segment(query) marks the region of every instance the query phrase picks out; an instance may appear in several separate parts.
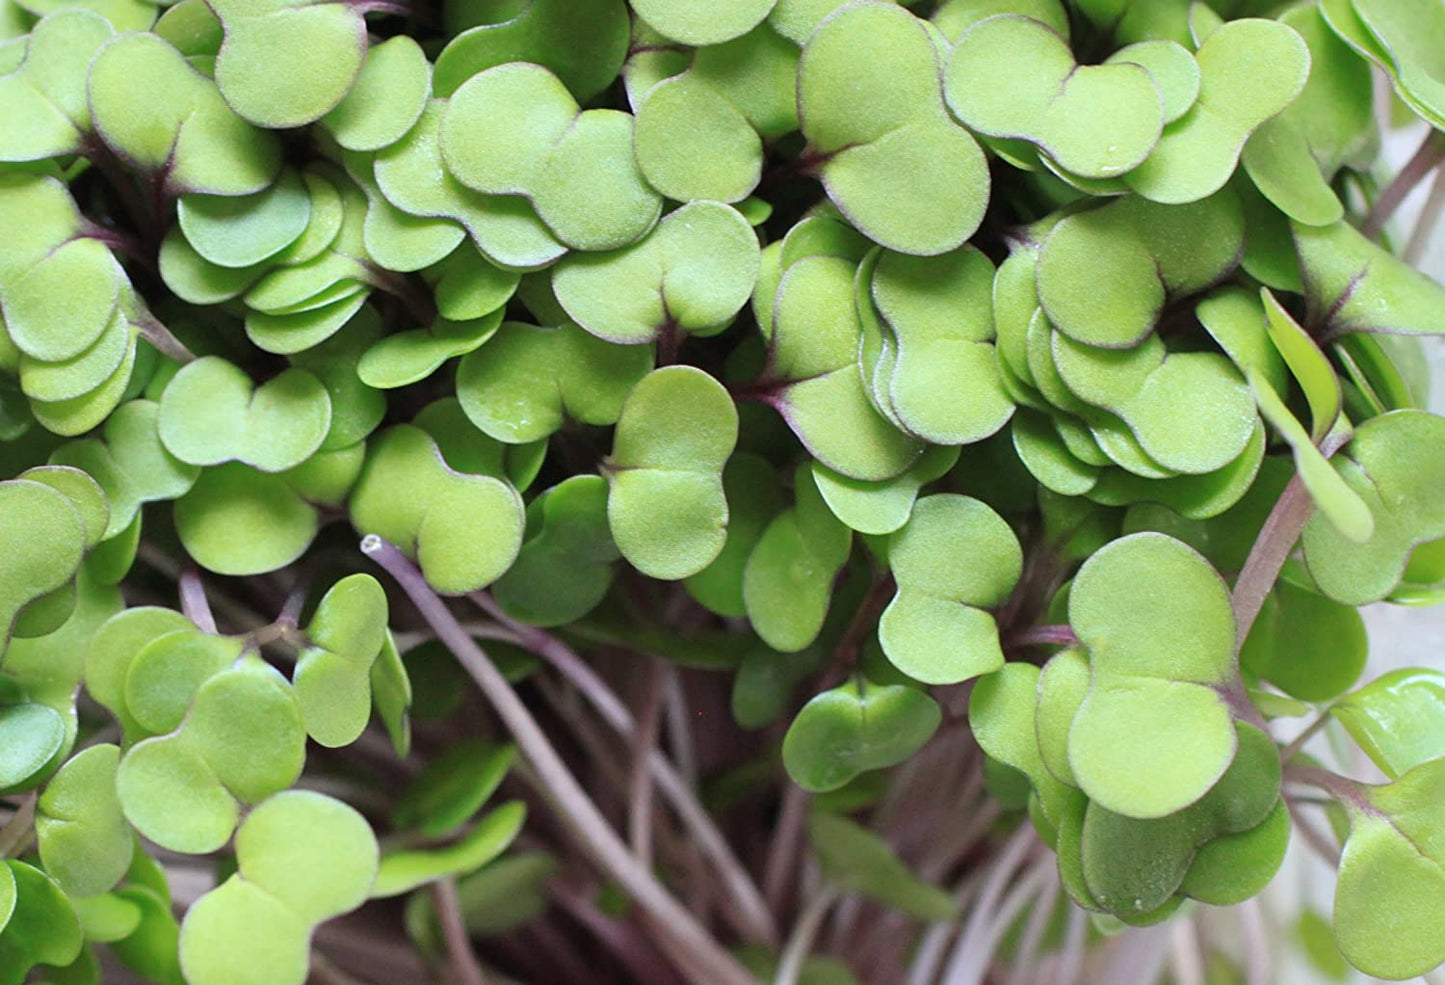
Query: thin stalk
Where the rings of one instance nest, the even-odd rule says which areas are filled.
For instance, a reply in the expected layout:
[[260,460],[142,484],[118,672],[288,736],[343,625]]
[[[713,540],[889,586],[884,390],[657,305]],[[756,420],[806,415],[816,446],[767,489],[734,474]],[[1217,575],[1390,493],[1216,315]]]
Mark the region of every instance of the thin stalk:
[[650,760],[657,744],[661,715],[665,677],[664,664],[652,658],[649,662],[642,701],[638,716],[638,727],[633,731],[629,780],[629,832],[632,851],[644,865],[651,865],[653,856],[652,846],[653,782]]
[[431,892],[448,955],[448,962],[456,985],[486,985],[486,978],[476,959],[463,920],[455,880],[449,877],[433,883]]
[[32,831],[38,793],[30,791],[21,800],[19,807],[4,828],[0,830],[0,858],[5,858],[20,854],[20,847],[27,843]]
[[1426,200],[1420,211],[1401,257],[1409,266],[1416,266],[1423,257],[1442,212],[1445,211],[1445,169],[1437,169]]
[[[703,809],[692,790],[661,753],[654,749],[648,762],[659,791],[677,813],[684,826],[720,876],[732,905],[725,908],[740,935],[756,943],[775,945],[778,937],[773,918],[760,892],[707,812]],[[627,738],[637,726],[630,711],[591,666],[555,635],[514,621],[484,592],[473,592],[468,597],[512,634],[508,639],[542,659],[568,679],[614,731]]]
[[591,900],[580,891],[555,882],[549,886],[549,897],[574,920],[584,928],[624,966],[631,980],[638,985],[675,985],[678,979],[634,925],[602,914]]
[[1057,879],[1050,861],[1035,865],[1003,898],[994,912],[981,938],[972,939],[966,934],[955,947],[953,959],[941,980],[941,985],[980,985],[989,979],[989,971],[1001,939],[1025,908],[1032,903],[1036,905],[1039,896],[1049,890],[1051,881]]
[[1036,646],[1072,646],[1080,642],[1069,625],[1041,625],[1027,628],[1011,636],[1006,642],[1005,649],[1013,649]]
[[[951,935],[957,930],[957,920],[937,923],[927,929],[914,951],[905,985],[929,985],[935,980]],[[953,893],[953,898],[960,911],[966,909],[979,890],[983,880],[983,870],[975,870],[970,872],[960,880]]]
[[1028,985],[1038,968],[1040,951],[1062,891],[1059,881],[1055,878],[1039,897],[1021,935],[1009,980],[1009,985]]
[[1329,838],[1300,810],[1298,801],[1291,797],[1286,797],[1286,803],[1295,828],[1309,845],[1322,859],[1336,869],[1339,865],[1341,854],[1339,847],[1331,842]]
[[1331,717],[1330,712],[1326,710],[1318,715],[1305,729],[1281,750],[1280,756],[1281,762],[1288,763],[1299,753],[1311,738],[1327,725]]
[[1360,808],[1368,808],[1369,804],[1365,791],[1365,785],[1325,769],[1308,766],[1286,766],[1283,776],[1285,781],[1301,783],[1321,789],[1345,805]]
[[[210,599],[214,608],[219,610],[241,631],[268,624],[270,620],[257,611],[225,593],[215,591]],[[137,558],[144,563],[169,579],[179,581],[183,568],[176,560],[143,539],[137,548]]]
[[183,365],[194,360],[196,356],[164,324],[143,308],[134,323],[141,336],[163,355]]
[[763,894],[772,912],[779,913],[786,904],[795,864],[798,859],[809,798],[807,792],[789,781],[785,786],[782,803],[765,860]]
[[1170,945],[1170,966],[1176,985],[1205,985],[1205,968],[1198,935],[1198,928],[1192,919],[1186,918],[1174,922]]
[[1083,964],[1089,926],[1089,918],[1087,912],[1076,906],[1071,906],[1063,943],[1056,968],[1053,985],[1072,985],[1080,979],[1080,974]]
[[[1242,646],[1278,576],[1313,512],[1313,501],[1297,472],[1289,481],[1267,518],[1235,582],[1231,601],[1236,623],[1236,652]],[[1346,437],[1333,433],[1321,443],[1320,451],[1328,459],[1346,442]]]
[[1037,841],[1031,826],[1026,825],[1013,835],[997,859],[970,914],[940,981],[944,985],[979,985],[984,979],[999,939],[1022,907],[1042,890],[1053,873],[1053,861],[1047,858],[1033,866],[1028,874],[1006,893],[1009,881]]
[[135,183],[120,161],[103,142],[93,135],[86,139],[81,152],[94,166],[115,193],[131,222],[147,236],[158,247],[160,238],[156,231],[156,217],[147,207]]
[[639,863],[586,794],[514,690],[412,564],[395,546],[375,535],[367,535],[360,548],[396,580],[425,619],[477,683],[541,780],[548,800],[591,860],[609,877],[617,881],[652,922],[661,943],[676,956],[685,956],[697,985],[757,985],[756,980],[657,881],[651,871]]
[[689,787],[695,786],[697,777],[697,758],[691,730],[691,720],[688,709],[687,698],[680,677],[669,666],[666,670],[665,697],[664,710],[672,762],[676,765],[677,771]]
[[1409,195],[1426,177],[1445,160],[1445,136],[1432,128],[1427,133],[1415,152],[1376,199],[1362,223],[1359,230],[1368,238],[1374,239]]
[[838,898],[838,892],[830,888],[816,894],[800,914],[782,952],[773,980],[773,985],[797,985],[804,966],[812,950],[813,944],[826,913]]
[[1236,623],[1236,651],[1241,648],[1280,572],[1313,511],[1313,502],[1297,473],[1291,478],[1267,518],[1247,558],[1233,589],[1231,601]]
[[1236,910],[1244,946],[1245,960],[1245,985],[1269,985],[1275,978],[1272,958],[1274,947],[1272,940],[1267,934],[1268,920],[1257,898],[1252,898],[1239,905]]
[[217,634],[217,627],[199,571],[194,565],[188,565],[179,573],[178,588],[182,613],[202,631],[211,634]]
[[312,976],[323,985],[368,985],[364,981],[348,973],[336,965],[319,950],[312,950],[310,971]]

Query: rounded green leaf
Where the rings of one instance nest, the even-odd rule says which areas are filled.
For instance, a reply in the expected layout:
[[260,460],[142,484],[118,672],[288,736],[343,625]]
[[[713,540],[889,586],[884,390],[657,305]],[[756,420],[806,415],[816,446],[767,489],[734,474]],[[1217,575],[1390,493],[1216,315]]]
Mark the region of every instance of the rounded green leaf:
[[279,792],[254,808],[236,835],[236,857],[241,877],[281,902],[302,922],[314,924],[354,909],[366,900],[376,876],[379,856],[376,840],[367,822],[356,810],[337,800],[308,790]]
[[761,139],[743,114],[721,94],[689,73],[660,83],[649,90],[637,110],[634,140],[638,165],[647,182],[668,198],[686,202],[704,200],[736,203],[746,198],[756,187],[761,176],[764,154]]
[[420,46],[410,37],[402,35],[369,47],[356,81],[339,104],[322,118],[322,122],[343,148],[356,151],[375,151],[396,142],[416,123],[427,103],[431,87],[431,68]]
[[1003,663],[995,622],[987,610],[1004,602],[1018,578],[1022,567],[1022,550],[1007,522],[981,501],[954,494],[936,494],[917,501],[907,525],[890,537],[889,558],[899,590],[879,621],[879,638],[890,661],[911,678],[934,684],[956,683],[998,669]]
[[428,581],[441,592],[460,593],[479,589],[499,578],[514,562],[523,539],[524,511],[520,496],[509,483],[490,476],[465,474],[449,468],[428,433],[412,425],[397,425],[383,432],[368,444],[366,463],[348,504],[352,523],[359,533],[380,535],[417,560]]
[[351,744],[365,728],[371,714],[371,669],[384,644],[388,614],[386,595],[377,580],[368,574],[352,574],[333,585],[322,598],[306,631],[309,645],[298,655],[293,683],[308,733],[321,745],[333,748]]
[[466,415],[482,432],[508,444],[523,444],[545,438],[557,431],[568,417],[589,425],[615,424],[630,390],[652,368],[653,354],[648,346],[620,346],[600,340],[572,324],[546,328],[505,321],[493,339],[482,349],[463,358],[457,373],[457,396]]
[[792,781],[812,793],[838,789],[865,771],[887,768],[911,756],[934,734],[941,720],[941,710],[927,694],[904,685],[877,685],[860,678],[815,696],[798,712],[783,741],[783,761]]
[[1069,596],[1069,622],[1090,655],[1091,686],[1070,727],[1068,742],[1070,766],[1082,789],[1103,808],[1132,817],[1153,818],[1171,814],[1199,799],[1218,780],[1235,755],[1236,739],[1230,711],[1219,691],[1234,672],[1234,622],[1229,595],[1222,580],[1202,557],[1181,542],[1160,534],[1140,533],[1119,539],[1094,554],[1079,571]]
[[191,490],[175,502],[175,523],[180,539],[188,554],[200,565],[219,574],[246,575],[276,570],[293,562],[309,547],[319,526],[318,512],[296,492],[283,477],[258,471],[236,462],[204,471]]
[[[798,70],[798,103],[803,134],[823,160],[819,170],[829,197],[857,228],[876,242],[900,252],[922,255],[944,253],[961,245],[978,227],[989,198],[989,178],[984,155],[972,136],[952,122],[943,106],[938,49],[925,23],[895,4],[864,2],[850,5],[825,19],[808,39]],[[857,58],[859,50],[870,51],[870,58]]]
[[233,110],[248,121],[269,128],[292,128],[317,120],[338,105],[357,80],[367,49],[366,25],[361,10],[344,4],[323,3],[309,4],[252,3],[241,0],[218,1],[210,6],[224,25],[225,39],[215,61],[215,82]]
[[748,301],[759,272],[759,249],[755,233],[735,209],[713,202],[695,202],[670,213],[642,242],[612,254],[573,255],[554,267],[552,283],[557,299],[573,321],[599,338],[622,344],[650,342],[665,334],[679,331],[711,336],[725,328]]
[[311,218],[311,197],[299,172],[285,168],[271,187],[254,195],[241,196],[190,195],[181,197],[177,204],[177,217],[182,231],[190,245],[207,261],[228,268],[242,268],[259,263],[293,245],[306,229]]
[[188,464],[211,466],[234,460],[250,464],[264,472],[280,472],[298,465],[319,449],[331,426],[331,400],[326,390],[313,374],[293,367],[256,388],[242,371],[220,357],[204,357],[182,367],[161,395],[158,424],[160,437],[167,450]]
[[36,825],[37,843],[46,872],[71,896],[93,896],[111,890],[130,867],[135,842],[116,795],[115,779],[121,753],[116,745],[104,744],[88,747],[68,761],[47,786],[37,805]]
[[632,389],[618,419],[612,452],[604,469],[609,482],[608,520],[619,551],[635,568],[652,577],[674,581],[699,572],[716,558],[725,544],[728,509],[721,478],[723,467],[736,445],[739,419],[731,398],[716,380],[694,367],[674,366],[653,371]]
[[181,966],[187,980],[195,985],[232,985],[237,982],[288,985],[304,982],[309,971],[311,928],[298,914],[261,888],[235,875],[190,905],[182,925],[179,942]]

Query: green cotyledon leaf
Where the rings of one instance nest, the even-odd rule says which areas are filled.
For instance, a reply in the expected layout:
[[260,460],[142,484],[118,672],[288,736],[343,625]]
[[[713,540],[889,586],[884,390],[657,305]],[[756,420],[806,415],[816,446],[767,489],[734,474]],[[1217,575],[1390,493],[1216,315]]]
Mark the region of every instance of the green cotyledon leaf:
[[1445,828],[1441,805],[1445,803],[1445,759],[1433,759],[1412,768],[1387,785],[1362,788],[1358,795],[1343,802],[1350,819],[1349,836],[1345,842],[1335,896],[1334,921],[1336,939],[1347,961],[1368,974],[1398,981],[1426,973],[1445,958],[1445,860],[1442,856],[1442,832]]
[[1069,765],[1080,786],[1092,801],[1117,813],[1139,818],[1163,817],[1188,806],[1206,793],[1234,760],[1237,743],[1231,712],[1219,690],[1234,673],[1234,619],[1225,583],[1203,557],[1179,541],[1161,534],[1143,533],[1123,537],[1095,553],[1078,572],[1069,595],[1069,622],[1088,651],[1091,671],[1090,688],[1073,719],[1068,738]]
[[865,771],[883,769],[907,759],[931,738],[942,717],[937,704],[927,695],[906,685],[875,685],[861,678],[814,696],[796,715],[783,742],[783,761],[793,782],[810,791],[837,790]]
[[907,524],[890,537],[889,558],[899,590],[879,622],[879,639],[891,663],[910,677],[931,684],[955,683],[999,669],[1003,662],[997,627],[989,610],[1005,601],[1022,570],[1022,551],[1014,532],[1001,517],[981,501],[954,494],[934,494],[917,501]]
[[645,574],[673,581],[701,571],[717,557],[725,544],[728,509],[722,482],[722,469],[737,443],[738,417],[731,397],[715,379],[693,367],[673,366],[652,371],[633,388],[620,412],[611,455],[603,468],[609,483],[607,514],[613,537],[624,558]]

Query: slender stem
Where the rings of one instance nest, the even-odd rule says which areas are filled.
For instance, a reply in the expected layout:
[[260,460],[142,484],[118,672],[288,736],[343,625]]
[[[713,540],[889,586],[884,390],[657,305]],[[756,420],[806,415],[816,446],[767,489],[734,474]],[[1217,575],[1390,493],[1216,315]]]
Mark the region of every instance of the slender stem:
[[[1030,824],[1018,829],[991,863],[991,870],[984,883],[941,979],[944,985],[977,985],[983,978],[999,934],[1007,927],[997,927],[1006,906],[1025,884],[1032,885],[1040,873],[1046,876],[1052,870],[1048,867],[1038,867],[1032,877],[1023,881],[1006,900],[1005,889],[1028,853],[1038,842]],[[1022,898],[1014,909],[1023,903]]]
[[1368,809],[1369,804],[1364,785],[1358,782],[1321,768],[1308,766],[1287,766],[1284,771],[1284,780],[1301,783],[1321,789],[1345,805]]
[[636,925],[604,915],[585,894],[555,879],[548,887],[549,897],[599,942],[624,966],[631,981],[639,985],[674,985],[677,979],[672,971],[638,931]]
[[1036,902],[1020,937],[1013,963],[1008,985],[1027,985],[1037,972],[1044,937],[1052,921],[1062,889],[1055,877],[1049,883]]
[[669,668],[666,675],[664,712],[672,761],[683,780],[690,786],[695,786],[697,777],[697,762],[686,695],[679,675]]
[[32,790],[23,797],[17,810],[3,829],[0,829],[0,859],[19,854],[18,848],[28,842],[32,830],[38,794]]
[[217,625],[208,600],[198,569],[192,565],[186,565],[179,574],[178,587],[182,613],[202,631],[211,634],[217,634]]
[[634,853],[643,865],[652,865],[652,832],[653,778],[649,759],[656,748],[660,722],[665,678],[665,665],[655,659],[650,659],[642,701],[638,716],[638,727],[633,731],[629,783],[629,830],[631,846]]
[[1053,985],[1071,985],[1078,981],[1083,962],[1089,927],[1089,915],[1081,908],[1071,905],[1063,944],[1061,948]]
[[[775,945],[778,937],[774,921],[762,895],[708,813],[703,809],[689,786],[661,753],[654,749],[649,758],[649,765],[659,789],[720,876],[727,891],[722,895],[731,905],[725,909],[740,934],[752,942]],[[631,712],[587,662],[553,634],[513,621],[486,592],[472,592],[468,597],[510,632],[510,639],[547,662],[571,682],[614,731],[625,737],[631,735],[636,726]]]
[[800,914],[782,952],[773,980],[773,985],[796,985],[812,948],[818,931],[827,912],[839,897],[835,889],[827,889],[815,895]]
[[1010,637],[1004,649],[1013,649],[1037,646],[1072,646],[1080,642],[1069,625],[1041,625],[1024,629]]
[[1318,715],[1300,734],[1281,750],[1280,756],[1282,763],[1288,763],[1301,751],[1305,744],[1329,722],[1331,717],[1329,709]]
[[1275,980],[1273,964],[1273,939],[1267,933],[1269,922],[1257,898],[1250,898],[1236,908],[1244,944],[1245,962],[1245,985],[1266,985]]
[[1205,985],[1205,968],[1198,935],[1198,928],[1192,919],[1186,918],[1174,922],[1170,945],[1170,965],[1176,985]]
[[396,580],[425,619],[476,682],[514,738],[520,750],[542,782],[545,795],[592,861],[609,877],[616,880],[652,922],[662,944],[675,956],[686,956],[698,985],[756,985],[756,981],[656,880],[651,872],[639,863],[586,794],[514,690],[413,565],[395,546],[375,535],[367,535],[360,548]]
[[434,302],[429,294],[421,290],[405,276],[373,264],[368,266],[368,278],[372,285],[400,300],[419,327],[429,327],[435,321],[437,314]]
[[806,818],[809,798],[807,793],[795,784],[787,781],[779,814],[769,846],[764,869],[764,895],[772,912],[779,913],[785,906]]
[[456,985],[486,985],[486,979],[474,955],[462,915],[455,880],[449,877],[440,880],[433,884],[431,890],[447,951],[450,966]]
[[1445,205],[1445,169],[1437,169],[1426,200],[1420,211],[1406,246],[1401,257],[1407,265],[1416,266],[1424,255]]
[[1280,572],[1313,511],[1313,503],[1300,477],[1297,473],[1291,478],[1266,520],[1235,583],[1231,599],[1236,625],[1236,651],[1241,648]]
[[142,336],[163,355],[183,365],[194,360],[195,356],[166,326],[147,311],[142,310],[134,323]]
[[[1236,652],[1241,648],[1279,574],[1300,536],[1313,511],[1313,502],[1298,472],[1289,481],[1267,518],[1235,582],[1231,601],[1236,623]],[[1320,451],[1328,460],[1348,439],[1347,435],[1333,432],[1321,442]]]
[[[956,922],[939,922],[927,929],[913,952],[906,985],[929,985],[936,980],[950,937],[956,929]],[[961,912],[969,907],[980,888],[986,869],[974,868],[961,879],[951,895]],[[1067,985],[1074,985],[1074,979],[1070,979]]]
[[93,135],[86,139],[82,152],[104,178],[116,195],[131,221],[158,247],[160,238],[156,233],[156,217],[146,206],[137,186],[120,161],[103,142]]
[[1376,199],[1361,225],[1360,230],[1366,237],[1374,239],[1414,188],[1445,160],[1445,136],[1432,128],[1427,133],[1416,151]]
[[1294,825],[1306,842],[1319,856],[1333,867],[1338,868],[1341,854],[1339,847],[1330,840],[1299,808],[1298,799],[1287,796],[1286,803]]
[[[254,609],[222,592],[215,592],[209,601],[239,628],[245,630],[255,627],[268,625],[267,618]],[[176,560],[143,538],[137,549],[137,558],[167,578],[178,581],[181,575],[182,567]]]

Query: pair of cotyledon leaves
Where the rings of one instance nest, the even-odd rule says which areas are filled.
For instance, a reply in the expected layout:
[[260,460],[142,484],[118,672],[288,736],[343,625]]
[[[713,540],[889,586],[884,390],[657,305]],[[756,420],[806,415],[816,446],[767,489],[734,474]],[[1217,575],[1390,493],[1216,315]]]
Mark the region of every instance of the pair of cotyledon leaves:
[[114,781],[127,820],[148,837],[177,851],[210,852],[229,838],[238,818],[238,803],[252,804],[290,785],[301,770],[307,733],[326,746],[346,745],[360,735],[375,703],[393,736],[402,735],[409,693],[399,659],[387,636],[385,597],[372,577],[358,574],[338,582],[321,600],[290,683],[245,649],[242,640],[203,634],[176,612],[135,607],[109,620],[94,634],[86,661],[86,685],[93,698],[111,710],[124,727],[128,747]]
[[346,804],[312,791],[285,791],[265,799],[250,812],[235,834],[237,872],[191,905],[182,924],[179,941],[180,962],[187,981],[200,985],[241,982],[298,985],[306,979],[310,965],[311,936],[317,924],[360,906],[368,898],[378,874],[379,849],[367,820]]
[[[1030,409],[1016,414],[1012,435],[1019,454],[1039,482],[1062,495],[1084,495],[1111,506],[1153,498],[1195,518],[1217,514],[1232,505],[1251,484],[1264,450],[1264,434],[1239,367],[1258,366],[1277,379],[1283,371],[1255,314],[1231,304],[1218,317],[1200,305],[1200,320],[1224,352],[1172,351],[1153,331],[1167,302],[1199,291],[1226,274],[1236,263],[1244,229],[1236,198],[1227,191],[1198,203],[1168,207],[1130,196],[1097,209],[1047,220],[1021,240],[995,276],[993,293],[999,370],[1007,392]],[[1100,251],[1103,239],[1129,246]]]
[[[1297,127],[1274,129],[1272,140],[1251,141],[1252,135],[1290,105],[1303,89],[1310,69],[1310,49],[1290,25],[1256,18],[1207,24],[1202,13],[1193,19],[1195,52],[1164,38],[1124,46],[1100,65],[1078,67],[1064,37],[1052,26],[1032,17],[1008,14],[984,19],[965,30],[950,55],[943,86],[951,109],[971,128],[997,141],[1030,141],[1049,168],[1085,190],[1099,192],[1131,190],[1160,203],[1195,202],[1219,190],[1233,174],[1246,145],[1255,144],[1244,165],[1271,198],[1302,219],[1326,222],[1339,218],[1339,207],[1310,158],[1308,145]],[[1021,60],[1028,68],[1005,100],[991,83],[1004,63],[1012,67]],[[1311,186],[1295,176],[1301,158],[1315,178]],[[1326,200],[1324,214],[1309,208],[1320,197]]]
[[1068,597],[1068,614],[1089,671],[1056,727],[1066,741],[1066,756],[1056,765],[1094,802],[1117,813],[1144,819],[1168,816],[1195,802],[1217,781],[1234,758],[1239,743],[1225,692],[1235,674],[1234,621],[1226,585],[1206,560],[1183,543],[1158,533],[1137,533],[1112,542],[1089,557],[1074,580]]
[[[577,330],[515,326],[513,337],[522,351],[531,350],[541,372],[552,378],[561,371],[578,385],[567,387],[575,408],[592,406],[606,422],[617,421],[612,455],[604,463],[607,527],[618,551],[634,566],[653,577],[678,580],[707,567],[723,547],[728,513],[720,473],[736,442],[737,416],[730,397],[714,379],[688,366],[656,370],[631,386],[598,379],[596,367],[567,358],[567,335],[584,346],[603,345]],[[484,587],[508,572],[522,549],[526,525],[523,504],[515,488],[503,478],[465,473],[451,468],[426,432],[413,425],[397,425],[375,438],[349,504],[353,525],[362,532],[378,534],[415,556],[429,582],[443,592],[464,592]],[[576,551],[604,567],[610,551],[591,512],[598,492],[580,485],[560,497],[553,522],[556,547],[532,537],[527,566],[504,590],[538,599],[544,582],[561,576],[557,566]],[[460,408],[503,441],[518,444],[544,437],[557,427],[568,397],[559,394],[550,410],[552,423],[537,431],[535,422],[505,406],[506,394],[479,387],[480,407],[467,400],[471,373],[464,362]],[[600,597],[611,577],[599,569],[597,582],[566,608]],[[487,407],[510,410],[500,422],[487,419]],[[580,527],[571,536],[561,530],[573,512]]]
[[138,356],[136,325],[150,317],[120,265],[82,217],[64,185],[49,175],[18,173],[0,179],[0,215],[25,231],[10,238],[0,252],[0,308],[5,324],[0,336],[0,363],[19,377],[21,391],[30,401],[30,412],[51,432],[76,436],[101,423],[126,394]]
[[756,386],[763,400],[776,408],[816,459],[841,475],[870,483],[895,478],[907,470],[928,442],[953,446],[979,440],[1004,426],[1014,406],[1003,391],[992,350],[991,264],[971,246],[941,256],[920,258],[874,249],[850,226],[836,217],[820,214],[798,223],[782,241],[766,248],[753,304],[770,349],[764,375]]
[[1054,656],[1041,672],[1031,664],[1011,663],[979,682],[970,700],[970,722],[982,747],[991,758],[1024,775],[1032,789],[1035,822],[1057,849],[1062,882],[1079,905],[1116,914],[1127,923],[1148,924],[1167,917],[1185,896],[1222,906],[1244,900],[1261,890],[1281,864],[1289,833],[1288,814],[1279,795],[1280,767],[1277,751],[1267,735],[1249,725],[1238,724],[1238,750],[1225,757],[1226,768],[1193,802],[1159,816],[1139,817],[1110,810],[1080,790],[1071,725],[1090,692],[1093,656],[1073,647]]
[[74,579],[87,553],[99,544],[109,524],[109,504],[99,484],[82,470],[65,466],[44,466],[29,470],[16,479],[0,483],[0,496],[5,504],[0,534],[5,543],[3,575],[0,579],[0,639],[7,644],[11,637],[40,637],[60,629],[75,610],[77,595]]

